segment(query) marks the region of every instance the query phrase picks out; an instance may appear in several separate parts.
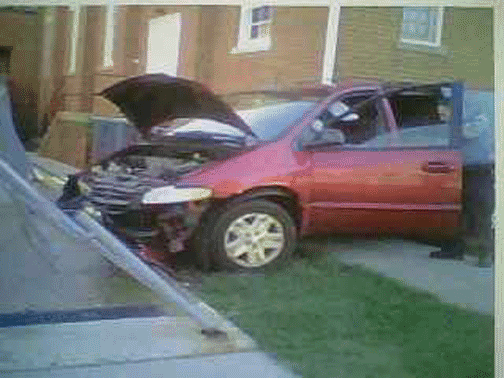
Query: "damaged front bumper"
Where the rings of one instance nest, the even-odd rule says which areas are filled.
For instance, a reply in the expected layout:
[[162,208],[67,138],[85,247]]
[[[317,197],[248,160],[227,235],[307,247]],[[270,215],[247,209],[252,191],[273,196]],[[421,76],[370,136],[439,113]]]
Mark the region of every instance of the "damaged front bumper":
[[127,197],[120,197],[120,190],[113,186],[113,192],[108,188],[104,191],[100,192],[92,185],[89,193],[82,195],[80,183],[77,177],[69,177],[63,191],[63,194],[57,202],[58,206],[66,212],[73,212],[84,208],[89,212],[94,212],[95,217],[109,230],[130,246],[137,246],[141,244],[149,244],[153,249],[177,253],[187,249],[187,244],[200,224],[202,215],[209,207],[213,192],[209,189],[198,187],[178,187],[174,185],[157,186],[148,188]]
[[187,248],[187,244],[197,229],[200,225],[202,214],[207,210],[210,205],[209,201],[198,201],[172,205],[156,206],[146,205],[140,210],[133,210],[120,215],[113,216],[101,213],[101,217],[103,225],[126,241],[132,243],[148,244],[153,248],[157,250],[163,250],[173,253],[181,252]]

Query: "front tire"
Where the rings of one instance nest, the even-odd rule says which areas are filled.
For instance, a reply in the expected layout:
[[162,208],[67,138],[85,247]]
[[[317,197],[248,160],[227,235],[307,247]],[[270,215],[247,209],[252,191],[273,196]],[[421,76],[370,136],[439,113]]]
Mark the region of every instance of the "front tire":
[[227,207],[217,218],[211,234],[210,249],[213,262],[220,268],[230,271],[256,271],[281,266],[292,254],[296,244],[296,228],[293,218],[281,205],[265,200],[250,200],[244,202],[234,203]]

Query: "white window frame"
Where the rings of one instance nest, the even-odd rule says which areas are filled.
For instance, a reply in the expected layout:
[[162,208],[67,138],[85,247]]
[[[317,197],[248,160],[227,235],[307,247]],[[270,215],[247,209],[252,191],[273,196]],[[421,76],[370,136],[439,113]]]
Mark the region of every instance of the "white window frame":
[[[268,3],[248,2],[241,6],[240,15],[240,25],[239,29],[238,42],[236,47],[232,49],[231,53],[256,52],[270,50],[272,44],[271,33],[265,37],[259,38],[250,38],[253,25],[267,24],[271,25],[273,17],[274,9],[272,5]],[[271,12],[269,21],[256,23],[252,24],[252,9],[268,6],[271,8]]]
[[442,32],[444,21],[444,7],[437,7],[437,22],[435,26],[436,40],[433,42],[416,39],[412,39],[404,38],[403,34],[405,11],[410,10],[416,7],[403,7],[403,14],[400,33],[400,41],[405,44],[418,45],[430,47],[441,47],[441,42]]
[[117,8],[115,4],[111,3],[107,4],[106,13],[105,38],[103,54],[103,68],[110,68],[114,66],[114,47],[116,29],[117,15]]
[[79,36],[79,29],[80,13],[81,9],[80,5],[72,5],[71,9],[73,13],[72,21],[71,42],[70,49],[68,75],[75,75],[76,71],[77,51],[77,47]]

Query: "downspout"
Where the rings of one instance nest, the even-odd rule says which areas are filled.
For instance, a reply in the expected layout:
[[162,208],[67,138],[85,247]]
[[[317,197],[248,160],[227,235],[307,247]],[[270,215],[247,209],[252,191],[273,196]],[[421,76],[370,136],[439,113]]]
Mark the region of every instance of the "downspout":
[[341,6],[335,0],[331,0],[329,9],[325,42],[326,42],[325,46],[324,57],[321,80],[323,84],[332,84],[333,82],[334,69],[336,60],[337,44],[338,40],[339,24]]

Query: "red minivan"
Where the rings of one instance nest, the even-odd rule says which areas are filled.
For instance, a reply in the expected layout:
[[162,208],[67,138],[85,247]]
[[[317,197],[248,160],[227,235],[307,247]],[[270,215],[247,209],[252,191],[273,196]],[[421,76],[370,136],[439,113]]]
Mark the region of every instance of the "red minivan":
[[118,151],[95,166],[70,179],[59,204],[69,209],[79,191],[76,183],[79,178],[90,188],[90,193],[76,198],[82,203],[88,203],[100,212],[103,224],[128,240],[164,249],[168,253],[182,252],[189,244],[197,249],[201,261],[226,269],[256,269],[279,264],[292,255],[298,237],[320,234],[348,234],[358,236],[392,235],[443,242],[456,240],[459,234],[462,189],[461,122],[462,85],[457,83],[415,84],[346,83],[332,86],[318,85],[302,87],[287,91],[265,91],[246,94],[248,109],[237,110],[200,84],[184,79],[155,74],[130,78],[104,90],[101,95],[116,104],[145,137],[146,142]]

